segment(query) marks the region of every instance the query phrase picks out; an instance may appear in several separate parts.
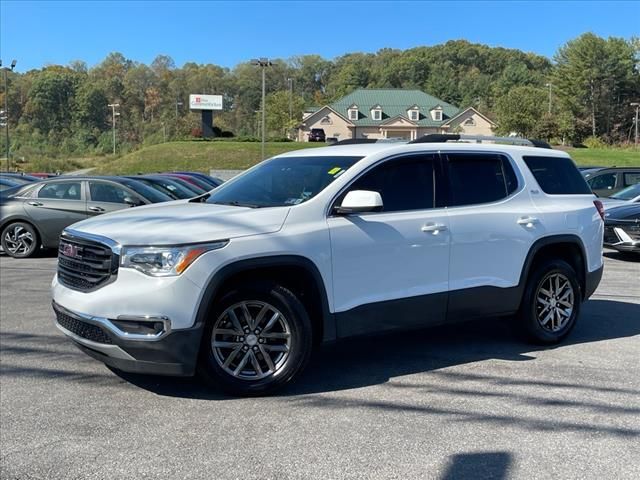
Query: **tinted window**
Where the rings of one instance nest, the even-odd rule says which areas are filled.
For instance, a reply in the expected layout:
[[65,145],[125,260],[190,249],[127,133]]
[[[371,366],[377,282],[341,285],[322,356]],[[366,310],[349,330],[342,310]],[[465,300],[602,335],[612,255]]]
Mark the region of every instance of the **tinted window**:
[[399,159],[388,161],[368,172],[351,186],[348,190],[366,190],[379,192],[383,202],[383,211],[388,212],[434,208],[434,166],[433,155]]
[[523,159],[531,171],[543,192],[550,194],[588,194],[592,193],[589,187],[573,162],[570,158],[564,157],[524,156]]
[[630,173],[625,173],[623,174],[624,180],[624,185],[627,186],[634,185],[640,183],[640,172],[628,172]]
[[81,200],[81,182],[52,182],[44,185],[38,192],[38,198],[44,198],[66,200]]
[[[150,187],[140,182],[135,180],[125,179],[120,179],[121,183],[128,187],[140,195],[144,198],[153,203],[159,203],[171,200],[171,197],[167,195],[157,191]],[[130,197],[132,195],[127,195]]]
[[599,189],[612,189],[615,187],[616,179],[616,173],[609,173],[595,176],[591,178],[587,181],[588,185],[594,190]]
[[122,204],[126,203],[124,199],[133,196],[121,187],[111,184],[90,181],[89,184],[90,193],[92,201],[97,202],[118,203]]
[[457,206],[486,203],[495,201],[505,198],[516,190],[518,185],[516,176],[510,163],[506,157],[496,154],[471,154],[461,153],[459,154],[448,154],[447,158],[451,195],[450,202],[451,206]]

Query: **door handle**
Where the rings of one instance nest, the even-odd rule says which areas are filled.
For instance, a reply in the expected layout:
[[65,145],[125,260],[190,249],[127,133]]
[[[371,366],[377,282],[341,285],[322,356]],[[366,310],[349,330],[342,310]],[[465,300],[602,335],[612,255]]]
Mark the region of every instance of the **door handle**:
[[43,206],[43,203],[34,201],[29,201],[28,204],[32,206],[39,207]]
[[447,226],[443,224],[426,224],[421,227],[421,231],[425,233],[431,233],[436,236],[439,232],[447,230]]
[[88,209],[94,212],[104,212],[105,210],[105,209],[101,207],[91,206],[92,207],[88,207]]
[[517,220],[517,223],[524,226],[528,228],[533,228],[533,226],[540,223],[539,219],[535,217],[532,217],[528,216],[526,217],[522,217]]

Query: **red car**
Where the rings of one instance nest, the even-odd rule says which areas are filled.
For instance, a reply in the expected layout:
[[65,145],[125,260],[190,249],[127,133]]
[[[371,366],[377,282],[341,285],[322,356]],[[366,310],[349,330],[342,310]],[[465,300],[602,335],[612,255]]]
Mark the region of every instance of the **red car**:
[[39,172],[35,172],[37,173],[30,173],[27,175],[40,178],[45,179],[57,176],[56,174]]
[[189,183],[198,187],[206,192],[210,191],[214,188],[206,182],[195,177],[190,175],[185,174],[173,173],[162,173],[161,175],[178,178]]

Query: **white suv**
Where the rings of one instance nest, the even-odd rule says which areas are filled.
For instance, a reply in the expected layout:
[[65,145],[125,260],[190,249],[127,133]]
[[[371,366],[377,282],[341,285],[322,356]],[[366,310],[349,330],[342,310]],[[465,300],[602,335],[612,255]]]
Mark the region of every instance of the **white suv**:
[[198,371],[209,381],[238,394],[264,394],[284,385],[302,372],[315,345],[360,334],[440,324],[487,316],[511,316],[533,342],[554,343],[564,338],[575,325],[582,303],[595,291],[602,274],[603,211],[567,153],[544,148],[486,143],[448,142],[428,136],[408,144],[388,143],[341,145],[292,152],[267,160],[204,196],[189,200],[141,207],[80,222],[64,230],[59,247],[59,267],[51,288],[58,327],[86,353],[119,370],[172,375],[191,375]]

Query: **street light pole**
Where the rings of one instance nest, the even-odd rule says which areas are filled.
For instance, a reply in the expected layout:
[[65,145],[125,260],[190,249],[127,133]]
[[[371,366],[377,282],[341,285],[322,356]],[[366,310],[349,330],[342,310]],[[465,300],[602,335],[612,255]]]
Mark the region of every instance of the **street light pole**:
[[272,65],[272,62],[266,58],[261,58],[259,59],[252,59],[250,64],[258,66],[262,69],[262,123],[261,154],[263,161],[265,158],[265,145],[266,131],[265,127],[266,101],[266,95],[265,76],[266,68]]
[[636,102],[629,104],[633,107],[635,107],[635,142],[636,148],[638,145],[639,138],[638,133],[638,127],[639,113],[640,103]]
[[115,120],[117,115],[120,115],[119,112],[116,112],[115,109],[120,106],[117,102],[113,104],[108,104],[108,105],[112,110],[112,124],[113,146],[113,154],[115,157],[116,151],[116,129],[115,124],[116,120]]
[[550,83],[546,83],[545,86],[547,86],[549,88],[548,101],[548,114],[551,115],[551,111],[552,95],[552,89],[553,85]]
[[18,62],[14,59],[9,67],[2,67],[2,62],[0,59],[0,65],[4,73],[4,114],[5,138],[6,146],[5,144],[6,153],[7,171],[10,171],[10,154],[9,131],[9,124],[8,101],[8,71],[13,71],[17,63]]

